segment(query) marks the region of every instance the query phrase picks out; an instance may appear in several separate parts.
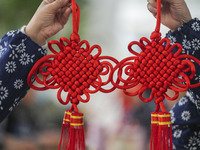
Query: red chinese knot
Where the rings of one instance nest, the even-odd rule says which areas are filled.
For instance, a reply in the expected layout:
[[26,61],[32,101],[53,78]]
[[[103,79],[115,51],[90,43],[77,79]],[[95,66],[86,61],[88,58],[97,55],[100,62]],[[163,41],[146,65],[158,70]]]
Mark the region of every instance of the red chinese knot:
[[[78,33],[80,13],[78,5],[77,5],[74,0],[72,1],[73,23],[73,32],[71,35],[70,40],[64,37],[60,38],[60,41],[53,40],[48,43],[48,47],[53,54],[45,56],[38,61],[33,67],[28,76],[28,83],[30,87],[37,90],[58,89],[57,97],[60,102],[65,105],[69,103],[69,100],[73,105],[74,109],[76,109],[76,105],[80,102],[88,102],[90,98],[90,93],[95,93],[99,91],[105,92],[106,93],[111,92],[116,88],[113,86],[108,89],[103,88],[110,83],[113,68],[113,64],[117,64],[118,62],[117,60],[111,57],[107,56],[100,56],[102,51],[100,45],[94,45],[90,47],[90,45],[87,40],[80,41],[80,37]],[[44,86],[36,86],[32,84],[31,79],[33,75],[38,84]],[[68,93],[65,101],[61,96],[63,91]],[[58,53],[53,47],[55,44],[60,50]],[[102,76],[106,76],[107,77],[106,81],[103,81]],[[38,70],[41,76],[42,74],[42,80],[38,76]]]
[[[164,113],[166,111],[163,104],[163,101],[165,98],[169,100],[175,100],[179,96],[179,92],[186,91],[190,88],[193,88],[199,86],[199,84],[190,85],[190,80],[194,78],[196,72],[194,62],[200,65],[200,61],[193,56],[181,54],[182,50],[182,46],[176,42],[173,46],[168,38],[161,39],[160,27],[161,17],[161,1],[159,0],[157,2],[157,24],[155,30],[151,35],[151,40],[149,40],[145,37],[141,38],[139,42],[135,41],[131,42],[128,46],[128,49],[134,56],[126,58],[119,62],[114,69],[113,76],[117,73],[117,79],[115,82],[113,77],[112,81],[113,85],[118,88],[123,89],[126,94],[132,96],[138,95],[141,100],[145,102],[151,102],[155,97],[155,102],[157,105],[157,112],[160,107]],[[143,95],[147,89],[151,89],[151,94],[149,98],[144,98]],[[139,53],[133,50],[133,46],[137,45],[142,51]],[[171,97],[166,94],[167,90],[172,90],[175,94]],[[139,88],[133,92],[129,92],[131,88],[135,87]]]
[[[114,70],[117,71],[118,76],[118,80],[120,80],[120,83],[116,83],[112,81],[115,86],[121,89],[123,89],[126,94],[134,96],[135,95],[139,95],[140,99],[144,101],[144,102],[148,102],[152,101],[154,97],[156,98],[155,103],[158,104],[166,98],[170,100],[174,100],[179,96],[179,92],[189,90],[187,89],[198,85],[190,85],[190,80],[194,78],[195,74],[195,67],[191,60],[191,59],[199,64],[199,60],[192,56],[188,55],[181,55],[182,48],[180,44],[176,43],[171,46],[170,44],[170,40],[165,38],[158,41],[153,38],[151,42],[146,38],[141,38],[139,42],[134,41],[130,43],[128,47],[130,52],[136,56],[126,58],[118,63]],[[142,95],[146,89],[151,89],[151,96],[145,99]],[[132,93],[128,93],[127,90],[139,85],[142,85],[138,89]],[[132,45],[138,45],[142,51],[138,53],[132,49]],[[175,91],[175,96],[169,97],[166,93],[168,89]],[[171,51],[175,49],[179,49],[174,53]],[[126,78],[124,80],[124,73]],[[186,74],[190,74],[189,76]]]

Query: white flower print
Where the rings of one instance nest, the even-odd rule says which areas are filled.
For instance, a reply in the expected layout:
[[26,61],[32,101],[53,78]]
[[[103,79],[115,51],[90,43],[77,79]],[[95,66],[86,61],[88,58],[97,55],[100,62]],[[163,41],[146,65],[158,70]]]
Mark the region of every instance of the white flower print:
[[173,136],[175,138],[180,138],[182,134],[182,130],[177,129],[177,130],[174,131]]
[[11,55],[10,53],[9,58],[13,58],[11,59],[15,60],[13,59],[18,58],[18,56],[15,51],[16,50],[12,50]]
[[34,55],[32,55],[30,59],[31,63],[34,63],[34,59],[32,59],[36,56]]
[[12,45],[13,49],[14,47],[17,52],[18,53],[22,53],[26,50],[26,46],[24,42],[25,40],[24,38],[21,43],[18,45]]
[[2,85],[2,81],[0,79],[0,85]]
[[199,81],[200,81],[200,75],[195,74],[194,80]]
[[192,43],[192,48],[193,46],[194,50],[198,50],[200,47],[200,39],[199,41],[196,37],[195,39],[193,39],[191,43]]
[[172,130],[174,130],[180,127],[178,126],[180,125],[172,125]]
[[185,105],[188,101],[189,100],[185,97],[183,97],[179,100],[178,105],[180,106]]
[[174,113],[171,109],[170,111],[171,115],[171,119],[172,125],[174,123],[176,119],[175,118]]
[[182,43],[183,48],[186,49],[191,49],[191,43],[188,39],[187,41],[187,37],[185,35]]
[[6,87],[1,86],[0,89],[0,100],[3,100],[8,97],[8,91]]
[[13,111],[13,110],[19,103],[20,97],[19,97],[15,99],[13,104],[9,109],[9,111]]
[[176,43],[176,38],[175,37],[170,35],[168,38],[171,42],[171,46],[172,45]]
[[199,109],[200,111],[200,99],[199,95],[196,95],[196,105],[197,109]]
[[47,53],[47,49],[43,48],[39,48],[38,51],[41,52],[42,55],[46,55]]
[[183,111],[181,115],[183,121],[188,121],[191,117],[191,115],[189,111]]
[[193,96],[192,97],[193,93],[189,91],[188,92],[187,90],[186,95],[189,99],[191,102],[195,104],[195,100]]
[[194,22],[191,27],[194,31],[200,31],[200,27],[198,22]]
[[15,72],[15,70],[17,67],[15,62],[13,61],[11,61],[7,63],[5,68],[6,70],[6,72],[11,73]]
[[200,131],[199,133],[195,132],[194,131],[194,136],[193,136],[189,138],[187,146],[184,147],[187,148],[189,150],[198,150],[200,146]]
[[7,42],[4,41],[3,44],[5,45],[0,45],[0,56],[1,58],[3,54],[7,49]]
[[25,65],[27,65],[31,62],[30,55],[26,53],[23,53],[20,57],[19,62],[20,60],[20,64]]
[[17,89],[21,89],[21,88],[24,84],[22,79],[17,79],[14,83],[14,88]]
[[[9,36],[14,37],[15,35],[16,34],[20,33],[19,32],[18,30],[17,32],[13,30],[14,31],[11,31],[7,32],[7,36]],[[16,32],[16,33],[15,33],[15,32]]]

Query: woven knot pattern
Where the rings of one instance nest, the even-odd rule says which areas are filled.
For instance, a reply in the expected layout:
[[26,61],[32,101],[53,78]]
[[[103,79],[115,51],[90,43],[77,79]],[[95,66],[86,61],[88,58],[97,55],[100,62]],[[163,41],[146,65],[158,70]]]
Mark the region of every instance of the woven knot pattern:
[[176,58],[173,53],[168,51],[163,48],[166,48],[162,45],[158,45],[160,44],[153,43],[152,45],[148,45],[145,50],[141,52],[139,56],[135,59],[135,63],[133,65],[133,77],[138,80],[141,84],[145,85],[149,89],[155,88],[156,91],[158,91],[157,94],[159,97],[165,93],[169,87],[170,86],[172,86],[173,82],[174,79],[178,77],[181,71],[185,66],[181,64],[181,60]]
[[[198,86],[198,84],[192,85],[190,84],[190,80],[194,78],[195,74],[195,67],[193,63],[194,61],[200,66],[200,62],[195,57],[188,55],[181,55],[182,47],[179,43],[171,45],[170,40],[165,38],[160,41],[160,36],[159,32],[153,32],[151,36],[151,42],[146,37],[141,38],[139,42],[135,41],[131,42],[128,47],[129,51],[135,56],[128,57],[120,61],[114,69],[112,81],[111,80],[112,84],[118,88],[123,89],[125,94],[132,96],[138,95],[141,100],[145,102],[151,102],[155,97],[155,103],[159,105],[164,112],[165,110],[163,102],[165,98],[169,100],[174,100],[179,97],[179,92],[186,91],[190,88]],[[146,98],[143,95],[147,89],[150,89],[151,91],[150,97]],[[133,46],[138,46],[142,51],[139,53],[133,50]],[[170,96],[166,94],[167,90],[173,91],[174,95]],[[176,50],[176,52],[172,54],[172,50]],[[116,80],[114,77],[115,73],[117,76]],[[134,87],[134,91],[132,90]]]
[[83,48],[79,48],[79,46],[75,45],[73,45],[74,48],[67,46],[64,50],[64,51],[59,52],[57,59],[54,60],[52,66],[47,68],[47,69],[56,80],[57,84],[59,84],[63,88],[65,92],[71,90],[71,97],[74,98],[78,96],[76,95],[83,95],[83,91],[88,88],[89,88],[91,83],[95,81],[102,70],[103,68],[100,63],[99,60],[93,58],[93,57],[90,53],[86,52]]
[[[90,93],[95,93],[99,91],[106,93],[112,92],[116,88],[111,83],[108,89],[107,86],[110,82],[111,78],[111,74],[113,71],[113,64],[117,64],[118,62],[117,60],[111,57],[107,56],[100,56],[101,52],[101,47],[97,45],[90,46],[87,40],[80,41],[80,36],[76,33],[72,33],[70,40],[64,37],[60,38],[60,41],[50,41],[48,44],[50,51],[54,54],[48,55],[40,59],[33,67],[28,76],[28,82],[29,86],[36,90],[59,89],[57,93],[57,97],[61,104],[65,105],[71,102],[74,106],[82,102],[87,103],[90,99]],[[37,86],[33,85],[31,81],[33,75],[38,84]],[[58,53],[52,46],[57,46],[60,50]],[[67,93],[65,100],[62,93]],[[40,79],[38,75],[38,70],[42,79]]]

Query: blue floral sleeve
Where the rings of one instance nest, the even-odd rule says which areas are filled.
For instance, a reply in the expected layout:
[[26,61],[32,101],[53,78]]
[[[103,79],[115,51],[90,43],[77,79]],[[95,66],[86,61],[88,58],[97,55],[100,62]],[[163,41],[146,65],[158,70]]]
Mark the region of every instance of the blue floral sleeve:
[[[172,117],[172,126],[173,136],[174,150],[185,150],[192,149],[190,150],[196,149],[194,150],[200,149],[200,87],[196,87],[198,88],[189,89],[186,94],[186,96],[182,97],[177,104],[173,107],[171,111]],[[175,31],[174,32],[170,32],[167,34],[167,38],[171,39],[172,44],[175,43],[179,43],[182,45],[183,49],[182,53],[191,55],[197,58],[198,59],[200,59],[200,23],[199,19],[195,18],[190,21],[191,22],[186,23]],[[191,80],[191,84],[194,84],[200,82],[200,67],[196,64],[195,63],[196,72],[195,76],[193,80]]]
[[29,87],[27,83],[27,77],[29,72],[33,66],[35,62],[45,55],[47,53],[46,49],[41,47],[35,43],[27,36],[19,30],[14,30],[16,31],[11,31],[4,35],[0,42],[0,122],[17,106],[21,99],[25,96],[27,91],[28,91]]

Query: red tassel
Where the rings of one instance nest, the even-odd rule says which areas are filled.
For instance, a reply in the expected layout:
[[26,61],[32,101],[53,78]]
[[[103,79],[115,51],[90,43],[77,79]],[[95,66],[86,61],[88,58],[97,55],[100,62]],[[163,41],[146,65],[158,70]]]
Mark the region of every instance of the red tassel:
[[150,150],[159,150],[157,149],[158,143],[158,122],[159,124],[158,119],[158,112],[154,112],[152,113],[151,114],[151,137]]
[[66,110],[65,113],[63,120],[61,134],[60,142],[59,147],[58,149],[61,150],[61,146],[62,148],[62,150],[67,150],[67,148],[69,144],[68,141],[69,143],[69,133],[70,123],[70,119],[71,111]]
[[73,113],[72,112],[70,121],[69,138],[69,146],[67,150],[85,150],[85,140],[84,131],[83,114],[81,113]]
[[151,142],[150,144],[151,150],[172,150],[172,131],[171,118],[171,114],[166,112],[153,112],[151,115]]
[[158,149],[156,150],[172,150],[172,131],[171,118],[171,114],[166,112],[159,112],[158,117],[159,124],[158,129]]

